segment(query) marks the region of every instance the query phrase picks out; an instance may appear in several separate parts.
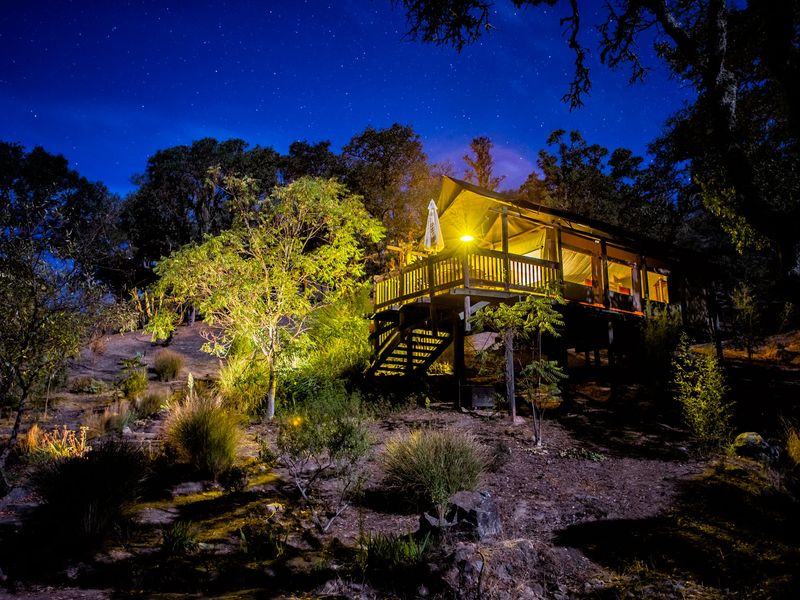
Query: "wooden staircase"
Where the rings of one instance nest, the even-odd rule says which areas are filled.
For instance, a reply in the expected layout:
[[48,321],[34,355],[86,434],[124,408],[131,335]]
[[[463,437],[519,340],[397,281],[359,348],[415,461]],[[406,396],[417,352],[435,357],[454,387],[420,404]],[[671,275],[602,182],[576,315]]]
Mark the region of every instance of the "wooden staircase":
[[401,375],[424,374],[433,363],[446,349],[453,339],[450,331],[443,331],[432,326],[429,319],[406,326],[401,326],[396,311],[383,311],[382,320],[375,319],[380,325],[372,335],[375,350],[373,354],[374,360],[368,371],[374,375]]

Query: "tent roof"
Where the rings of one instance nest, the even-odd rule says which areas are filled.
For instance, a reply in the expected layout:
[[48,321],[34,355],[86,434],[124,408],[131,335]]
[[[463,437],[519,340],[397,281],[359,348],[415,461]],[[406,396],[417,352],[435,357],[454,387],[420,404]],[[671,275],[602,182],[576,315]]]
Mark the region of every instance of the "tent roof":
[[[443,175],[441,190],[437,205],[445,240],[457,238],[465,233],[473,235],[477,240],[492,243],[499,232],[499,209],[506,207],[509,214],[545,223],[560,225],[564,229],[595,236],[660,257],[685,257],[693,253],[613,225],[563,210],[512,198],[508,195],[487,190],[470,183]],[[510,230],[511,237],[516,233]]]

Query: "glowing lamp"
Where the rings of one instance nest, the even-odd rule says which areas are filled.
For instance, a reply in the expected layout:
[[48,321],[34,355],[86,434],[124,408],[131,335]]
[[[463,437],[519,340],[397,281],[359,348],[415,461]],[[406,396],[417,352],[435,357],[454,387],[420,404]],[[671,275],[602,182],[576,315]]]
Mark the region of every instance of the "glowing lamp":
[[460,240],[463,242],[470,242],[474,241],[474,237],[471,235],[467,234],[460,236]]

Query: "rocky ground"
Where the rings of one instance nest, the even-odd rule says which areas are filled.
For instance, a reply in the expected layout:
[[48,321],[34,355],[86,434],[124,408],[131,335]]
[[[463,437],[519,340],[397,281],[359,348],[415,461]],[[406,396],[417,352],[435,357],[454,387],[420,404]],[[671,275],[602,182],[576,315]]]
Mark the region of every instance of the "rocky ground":
[[[504,413],[457,411],[443,397],[425,407],[388,414],[370,424],[374,444],[367,466],[369,477],[359,500],[323,536],[314,531],[285,470],[258,465],[256,438],[274,436],[272,425],[252,423],[241,452],[251,478],[245,490],[230,493],[210,482],[184,480],[172,483],[167,494],[145,498],[133,509],[135,526],[96,556],[71,564],[54,576],[18,582],[10,572],[2,575],[8,590],[23,598],[200,597],[351,598],[420,597],[501,598],[635,598],[798,597],[798,506],[782,487],[779,470],[744,458],[699,456],[672,412],[642,400],[642,391],[630,386],[607,387],[589,372],[573,380],[571,398],[545,420],[543,446],[534,447],[527,417],[512,423]],[[503,532],[476,540],[452,539],[433,552],[426,564],[392,577],[371,577],[354,568],[359,536],[413,532],[420,526],[419,512],[383,486],[380,456],[387,439],[423,427],[470,430],[493,454],[492,466],[479,485],[495,505]],[[73,367],[71,377],[92,377],[112,383],[119,374],[119,360],[141,352],[149,365],[157,348],[142,334],[109,337],[99,353],[87,350]],[[265,562],[243,551],[242,527],[256,517],[286,524],[285,546],[280,557]],[[111,400],[107,397],[58,392],[48,408],[47,423],[74,427]],[[8,544],[37,503],[20,471],[18,488],[0,502],[0,537]],[[170,346],[189,357],[183,375],[214,376],[218,363],[199,351],[204,328],[181,328]],[[189,557],[167,559],[158,552],[163,528],[178,520],[194,522],[201,546]],[[790,405],[798,376],[790,367],[782,369],[784,385],[772,377],[772,401]],[[127,434],[131,439],[160,438],[159,419],[134,423]],[[740,366],[752,380],[757,365]],[[151,381],[152,387],[180,386]]]

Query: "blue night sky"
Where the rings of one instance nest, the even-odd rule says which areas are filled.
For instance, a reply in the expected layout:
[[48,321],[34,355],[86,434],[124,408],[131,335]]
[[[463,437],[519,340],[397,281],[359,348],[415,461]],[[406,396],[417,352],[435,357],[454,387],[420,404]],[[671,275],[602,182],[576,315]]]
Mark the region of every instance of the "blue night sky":
[[[589,141],[610,147],[627,146],[642,155],[667,118],[692,92],[666,76],[648,48],[641,49],[646,64],[655,68],[645,85],[628,86],[626,72],[612,72],[598,65],[595,51],[592,60],[594,89],[584,108],[571,112],[561,100],[572,74],[572,58],[557,22],[569,7],[515,11],[509,2],[499,0],[491,34],[462,52],[404,39],[405,15],[387,0],[353,0],[262,2],[94,2],[52,1],[6,2],[0,16],[0,139],[63,154],[82,175],[105,182],[113,192],[126,193],[133,188],[129,177],[143,171],[148,156],[160,149],[206,137],[238,137],[285,153],[293,140],[331,140],[335,151],[367,126],[386,127],[395,122],[414,126],[433,161],[451,160],[459,177],[465,168],[461,159],[473,137],[487,134],[495,143],[496,173],[507,175],[506,187],[519,185],[534,167],[536,154],[553,128],[579,129]],[[583,38],[590,44],[594,33],[587,28]],[[588,26],[595,14],[584,15]]]

